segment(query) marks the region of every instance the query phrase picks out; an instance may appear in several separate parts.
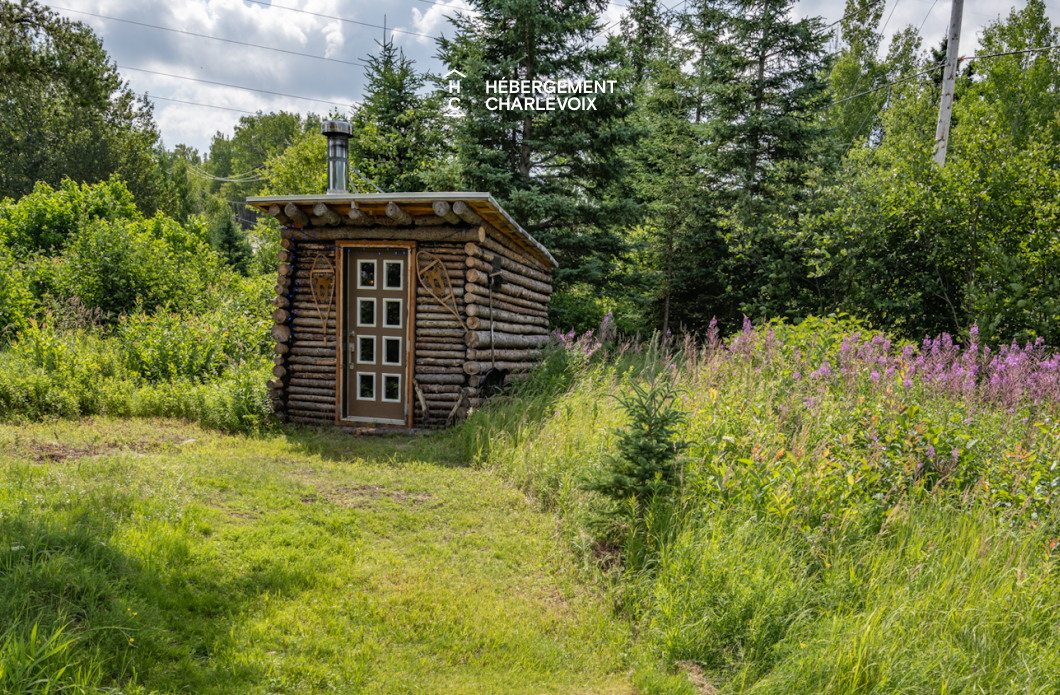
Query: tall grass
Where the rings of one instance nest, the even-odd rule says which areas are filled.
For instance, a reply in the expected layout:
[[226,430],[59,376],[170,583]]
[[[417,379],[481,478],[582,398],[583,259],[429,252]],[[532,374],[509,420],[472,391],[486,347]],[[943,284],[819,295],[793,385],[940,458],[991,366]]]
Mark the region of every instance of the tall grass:
[[[564,336],[543,367],[509,399],[474,414],[461,432],[468,454],[481,465],[495,467],[562,515],[566,539],[590,564],[608,568],[624,610],[640,625],[648,647],[673,664],[694,664],[727,692],[1056,692],[1060,682],[1060,636],[1051,617],[1060,607],[1060,587],[1054,574],[1060,453],[1056,357],[1041,344],[990,351],[973,344],[960,347],[944,336],[916,346],[896,345],[854,323],[816,320],[799,326],[749,327],[726,343],[709,334],[704,342],[659,338],[642,345]],[[627,419],[614,397],[648,376],[676,381],[688,423],[674,438],[694,442],[680,469],[681,493],[638,508],[588,493],[583,483],[606,466],[615,436]]]
[[270,409],[264,387],[271,368],[263,353],[267,334],[258,321],[216,310],[205,315],[180,315],[161,312],[152,316],[139,314],[124,318],[113,332],[105,336],[97,330],[78,328],[59,329],[50,323],[31,323],[6,350],[0,351],[0,418],[36,420],[51,417],[80,417],[97,415],[181,417],[227,431],[252,432],[268,427]]

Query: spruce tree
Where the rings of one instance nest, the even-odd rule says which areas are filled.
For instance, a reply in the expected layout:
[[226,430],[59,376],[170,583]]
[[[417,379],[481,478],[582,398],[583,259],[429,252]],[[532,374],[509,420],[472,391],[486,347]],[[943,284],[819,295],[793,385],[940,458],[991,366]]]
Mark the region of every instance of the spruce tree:
[[445,133],[439,95],[420,95],[427,78],[415,70],[414,64],[390,40],[379,43],[380,54],[368,57],[365,73],[367,80],[363,102],[353,115],[354,135],[350,142],[351,158],[358,170],[387,192],[429,190],[429,172],[439,159]]
[[[799,210],[816,167],[833,161],[827,129],[820,116],[828,104],[826,38],[821,18],[794,19],[793,0],[701,0],[690,2],[682,30],[694,50],[693,69],[702,104],[696,119],[702,123],[701,232],[686,253],[697,256],[706,272],[701,282],[691,275],[673,301],[679,318],[703,327],[713,314],[735,320],[745,311],[761,315],[796,314],[813,301],[813,286],[806,276],[806,260],[797,235]],[[726,282],[724,297],[714,296],[719,265]],[[723,238],[725,247],[724,256],[709,255]]]
[[[476,15],[458,15],[452,19],[457,35],[439,40],[439,56],[447,68],[461,71],[460,115],[455,118],[453,142],[465,182],[473,190],[490,192],[520,224],[552,251],[561,265],[555,276],[559,293],[577,284],[582,291],[599,292],[611,282],[614,259],[624,248],[618,231],[636,218],[636,205],[616,191],[627,173],[620,153],[636,134],[627,120],[632,103],[628,77],[622,74],[622,48],[619,41],[593,42],[602,30],[597,17],[607,3],[602,0],[474,0]],[[486,84],[497,80],[616,81],[613,93],[595,94],[595,110],[488,109]],[[560,323],[576,322],[577,316],[553,316]],[[536,96],[529,93],[505,95],[518,98]],[[565,305],[561,295],[553,307]]]
[[249,265],[252,255],[252,250],[246,236],[229,215],[211,229],[211,244],[224,260],[242,275],[247,275],[249,271]]

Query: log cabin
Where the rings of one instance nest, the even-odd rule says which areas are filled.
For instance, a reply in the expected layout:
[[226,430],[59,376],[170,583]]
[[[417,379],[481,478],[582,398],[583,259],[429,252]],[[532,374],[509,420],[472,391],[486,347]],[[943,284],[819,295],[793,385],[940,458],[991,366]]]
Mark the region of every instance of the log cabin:
[[321,130],[328,139],[328,186],[326,194],[249,197],[246,203],[272,216],[283,226],[273,313],[274,367],[268,386],[275,417],[283,422],[356,428],[445,426],[458,421],[504,383],[524,375],[537,363],[549,334],[547,313],[556,259],[512,219],[488,192],[351,194],[348,189],[348,139],[353,130],[347,121],[326,121]]

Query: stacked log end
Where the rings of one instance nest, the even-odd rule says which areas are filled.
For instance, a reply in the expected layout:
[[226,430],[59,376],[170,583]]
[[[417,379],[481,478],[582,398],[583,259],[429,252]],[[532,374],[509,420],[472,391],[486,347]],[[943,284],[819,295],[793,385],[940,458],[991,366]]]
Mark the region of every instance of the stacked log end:
[[[327,241],[307,241],[293,240],[285,259],[288,270],[285,283],[277,286],[279,301],[273,315],[274,325],[272,335],[276,342],[274,351],[279,359],[273,373],[276,378],[270,382],[273,406],[279,420],[307,424],[331,424],[335,422],[336,382],[336,316],[334,303],[326,322],[320,316],[311,294],[310,275],[317,256],[334,257],[334,244]],[[329,217],[329,209],[314,210],[318,217]]]

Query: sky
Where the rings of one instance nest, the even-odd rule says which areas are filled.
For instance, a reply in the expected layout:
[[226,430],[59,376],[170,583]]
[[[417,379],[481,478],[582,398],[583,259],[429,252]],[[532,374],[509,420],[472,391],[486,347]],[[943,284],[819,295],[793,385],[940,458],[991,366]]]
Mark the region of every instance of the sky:
[[[464,0],[165,0],[43,0],[61,15],[88,24],[103,40],[104,46],[133,91],[149,94],[155,105],[155,116],[167,149],[183,143],[205,153],[215,132],[231,134],[240,117],[260,110],[326,114],[333,109],[345,112],[360,99],[365,78],[363,60],[376,52],[385,35],[424,71],[445,72],[436,55],[435,37],[455,33],[446,17],[472,7]],[[887,0],[883,16],[887,36],[908,25],[923,26],[924,45],[938,45],[948,28],[951,0]],[[973,54],[983,25],[1024,7],[1027,0],[965,0],[960,54]],[[799,16],[821,15],[829,24],[843,16],[844,0],[801,0],[793,10]],[[612,0],[600,19],[605,26],[618,21],[624,12],[625,0]],[[1060,20],[1060,0],[1050,0],[1049,18],[1055,26]]]

